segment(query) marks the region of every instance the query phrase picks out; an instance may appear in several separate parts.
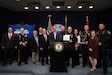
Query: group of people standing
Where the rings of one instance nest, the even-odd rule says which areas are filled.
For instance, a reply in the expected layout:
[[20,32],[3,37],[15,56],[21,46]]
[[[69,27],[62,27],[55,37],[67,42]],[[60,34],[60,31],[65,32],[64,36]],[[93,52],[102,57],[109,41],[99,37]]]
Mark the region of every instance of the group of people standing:
[[8,28],[8,32],[3,35],[2,42],[2,49],[4,49],[4,58],[2,66],[5,66],[8,62],[9,60],[9,64],[13,64],[14,50],[17,50],[18,54],[18,65],[20,66],[23,61],[26,64],[28,64],[28,60],[27,49],[29,45],[32,52],[32,62],[35,64],[39,62],[41,62],[43,66],[45,63],[49,65],[51,61],[49,61],[49,57],[52,58],[52,53],[50,47],[50,42],[65,42],[63,39],[63,36],[66,35],[70,35],[70,39],[69,41],[65,41],[68,43],[68,49],[64,49],[64,55],[65,65],[68,66],[70,65],[70,58],[72,59],[71,63],[71,67],[74,68],[75,66],[80,64],[79,54],[81,53],[82,54],[83,64],[82,66],[84,67],[89,64],[91,65],[91,67],[90,71],[95,71],[97,67],[99,67],[103,66],[103,73],[107,73],[107,56],[109,47],[109,43],[111,38],[111,32],[105,29],[105,25],[102,23],[100,24],[99,25],[99,31],[96,32],[95,30],[90,31],[89,27],[88,25],[84,25],[84,30],[82,31],[78,31],[78,29],[74,29],[74,32],[73,29],[71,26],[68,26],[67,31],[63,25],[61,28],[62,31],[58,32],[55,30],[57,29],[56,26],[53,26],[51,30],[51,31],[48,32],[45,28],[40,27],[39,30],[40,31],[34,30],[33,32],[33,36],[28,42],[28,38],[26,34],[24,34],[24,28],[21,28],[20,30],[20,34],[17,35],[13,34],[13,32],[12,28]]

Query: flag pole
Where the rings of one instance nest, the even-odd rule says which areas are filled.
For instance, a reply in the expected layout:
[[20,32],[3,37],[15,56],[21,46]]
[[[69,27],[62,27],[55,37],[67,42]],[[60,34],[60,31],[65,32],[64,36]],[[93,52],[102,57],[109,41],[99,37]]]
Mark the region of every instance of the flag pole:
[[89,20],[87,15],[86,18],[86,25],[89,25]]
[[65,30],[67,30],[67,15],[65,15]]
[[52,15],[48,15],[48,25],[47,30],[48,32],[51,31],[52,27],[51,19]]

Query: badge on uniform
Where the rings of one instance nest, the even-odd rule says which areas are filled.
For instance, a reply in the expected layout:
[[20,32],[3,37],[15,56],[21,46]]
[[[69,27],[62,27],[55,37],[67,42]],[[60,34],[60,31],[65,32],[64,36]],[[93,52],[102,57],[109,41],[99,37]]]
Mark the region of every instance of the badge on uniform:
[[54,45],[54,50],[57,52],[62,52],[64,48],[64,47],[63,43],[59,42],[55,42]]

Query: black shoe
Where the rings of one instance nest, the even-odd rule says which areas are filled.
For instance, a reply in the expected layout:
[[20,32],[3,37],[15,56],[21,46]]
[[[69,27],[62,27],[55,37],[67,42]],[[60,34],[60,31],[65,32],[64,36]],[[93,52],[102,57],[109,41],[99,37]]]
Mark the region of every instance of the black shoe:
[[72,65],[72,68],[76,67]]
[[25,64],[28,64],[28,62],[25,62]]
[[85,65],[82,65],[82,67],[85,67]]
[[6,64],[2,64],[2,67],[6,66]]
[[48,61],[46,64],[49,65]]
[[9,62],[10,65],[12,65],[12,62]]
[[35,62],[32,63],[35,64]]
[[103,71],[103,74],[107,74],[107,71]]
[[18,66],[22,65],[20,64],[22,63],[18,63]]
[[101,68],[101,66],[96,66],[97,68]]
[[44,63],[41,64],[44,66]]

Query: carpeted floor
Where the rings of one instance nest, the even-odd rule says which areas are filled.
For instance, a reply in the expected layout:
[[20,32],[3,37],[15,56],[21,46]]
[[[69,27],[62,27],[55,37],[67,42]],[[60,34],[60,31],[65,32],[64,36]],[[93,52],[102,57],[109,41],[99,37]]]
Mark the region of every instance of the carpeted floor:
[[[35,64],[34,65],[31,61],[31,59],[30,59],[27,65],[23,63],[22,64],[21,66],[18,66],[17,62],[15,62],[11,65],[7,65],[4,67],[1,66],[1,62],[0,65],[0,75],[99,75],[103,75],[103,74],[102,74],[102,68],[97,69],[95,72],[90,72],[90,68],[88,66],[84,67],[82,67],[82,64],[78,66],[77,66],[74,68],[68,67],[67,70],[68,68],[68,72],[66,73],[57,73],[49,72],[49,70],[50,66],[48,65],[42,66],[41,63]],[[112,67],[109,67],[108,69],[108,73],[106,74],[104,74],[104,75],[112,75]]]

